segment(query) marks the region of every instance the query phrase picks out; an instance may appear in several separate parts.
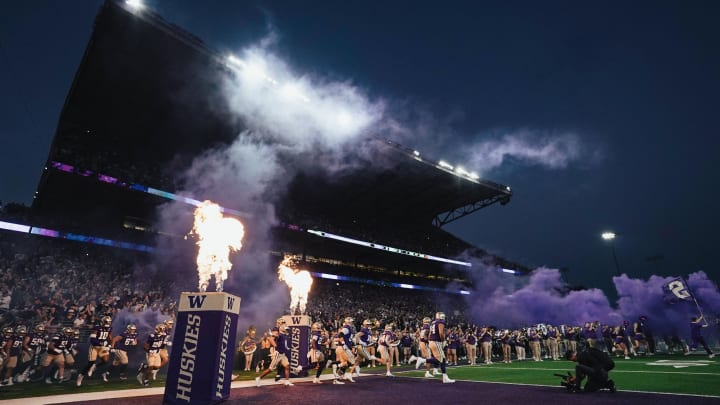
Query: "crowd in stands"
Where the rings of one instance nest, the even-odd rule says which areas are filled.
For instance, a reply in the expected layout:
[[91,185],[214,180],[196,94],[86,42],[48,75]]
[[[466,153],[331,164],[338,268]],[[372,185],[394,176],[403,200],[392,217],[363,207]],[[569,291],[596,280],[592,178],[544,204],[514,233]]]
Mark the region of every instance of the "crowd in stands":
[[85,334],[98,318],[106,314],[114,315],[120,311],[138,312],[149,308],[168,314],[174,310],[174,302],[166,298],[164,292],[167,286],[155,285],[152,278],[134,278],[134,271],[138,264],[138,257],[130,252],[104,247],[10,232],[0,232],[0,313],[4,324],[24,324],[32,326],[43,323],[49,332],[53,332],[60,326],[71,326],[79,329]]

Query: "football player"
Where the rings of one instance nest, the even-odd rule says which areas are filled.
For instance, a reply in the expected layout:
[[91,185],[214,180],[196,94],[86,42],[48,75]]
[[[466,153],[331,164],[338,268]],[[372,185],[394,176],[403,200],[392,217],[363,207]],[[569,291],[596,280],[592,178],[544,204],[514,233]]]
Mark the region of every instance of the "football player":
[[347,364],[350,369],[349,373],[345,374],[345,379],[354,382],[352,379],[352,374],[354,373],[359,377],[360,369],[356,355],[357,349],[354,349],[354,337],[355,333],[354,320],[352,317],[346,317],[343,324],[338,333],[343,342],[343,344],[339,346],[345,351],[345,356],[347,359]]
[[[356,349],[358,356],[358,360],[361,361],[364,359],[368,361],[377,361],[381,363],[381,364],[385,364],[386,361],[381,358],[378,358],[372,354],[370,354],[368,350],[368,346],[371,342],[372,331],[371,330],[373,326],[369,319],[365,319],[362,324],[360,331],[355,335],[355,340],[358,344]],[[359,361],[357,364],[359,365]]]
[[[280,364],[284,369],[285,379],[283,383],[286,387],[295,385],[289,380],[290,370],[290,365],[287,355],[289,354],[290,350],[287,339],[287,328],[285,319],[279,318],[276,323],[277,326],[272,328],[269,341],[271,346],[271,362],[269,367],[262,372],[259,376],[255,378],[256,386],[260,386],[260,380],[272,371],[276,370]],[[302,367],[298,366],[295,372],[298,373],[302,371]]]
[[389,377],[395,376],[391,372],[392,358],[391,345],[395,338],[392,329],[392,324],[387,324],[385,327],[383,332],[378,341],[378,351],[380,352],[383,362],[386,366],[386,376]]
[[[111,332],[112,320],[110,316],[106,315],[101,318],[99,323],[95,326],[90,333],[89,339],[88,362],[81,372],[77,376],[76,384],[79,388],[81,386],[85,375],[91,377],[98,367],[109,363],[110,355],[110,343],[113,337]],[[103,380],[107,382],[108,372],[102,372]]]
[[323,353],[324,338],[322,332],[322,323],[316,322],[311,325],[311,332],[310,349],[308,355],[310,365],[309,365],[308,369],[316,369],[316,374],[313,380],[313,384],[321,384],[320,377],[325,367],[325,361]]
[[110,369],[110,373],[118,368],[119,371],[119,378],[122,382],[127,379],[126,370],[128,366],[129,360],[128,352],[135,350],[138,344],[138,337],[136,325],[131,323],[126,326],[125,331],[114,337],[111,342],[111,347],[110,351],[113,355],[113,361]]
[[57,367],[58,382],[63,382],[65,378],[65,354],[69,352],[71,334],[69,334],[64,330],[60,330],[53,335],[47,347],[47,351],[42,364],[44,369],[45,382],[49,384],[53,382],[52,377],[55,373],[52,369],[53,365]]
[[163,345],[160,350],[159,354],[161,359],[161,363],[159,368],[152,371],[152,379],[156,381],[157,374],[160,368],[166,366],[169,362],[169,349],[172,345],[172,335],[174,323],[173,319],[168,319],[163,322],[165,326],[165,339]]
[[442,372],[442,383],[453,383],[456,381],[449,378],[446,371],[446,361],[444,351],[444,346],[446,338],[445,331],[445,314],[442,312],[437,312],[434,319],[430,325],[430,331],[428,337],[428,346],[432,355],[427,361],[435,365],[439,365]]
[[5,362],[5,379],[3,382],[4,385],[13,385],[13,376],[15,368],[19,365],[19,358],[23,350],[24,342],[27,332],[26,326],[22,325],[18,325],[13,332],[12,327],[6,328],[7,330],[5,334],[7,341],[5,345],[7,359]]
[[32,332],[31,332],[25,337],[24,346],[24,351],[31,356],[30,363],[27,368],[23,371],[21,379],[23,381],[28,381],[36,373],[40,374],[40,377],[42,377],[41,373],[42,369],[41,361],[47,344],[47,338],[44,324],[40,323],[35,326]]
[[136,377],[139,383],[146,387],[150,385],[149,381],[152,376],[152,371],[159,369],[161,362],[160,354],[159,353],[165,341],[166,335],[166,327],[164,323],[156,325],[154,330],[143,345],[143,348],[146,352],[146,360],[144,364],[141,364],[140,368]]

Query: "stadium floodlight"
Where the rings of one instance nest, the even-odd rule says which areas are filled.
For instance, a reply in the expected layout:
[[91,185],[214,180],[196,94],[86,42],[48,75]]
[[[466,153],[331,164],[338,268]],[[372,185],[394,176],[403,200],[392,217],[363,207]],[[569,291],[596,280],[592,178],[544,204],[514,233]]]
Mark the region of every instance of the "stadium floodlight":
[[610,244],[611,249],[614,262],[616,270],[616,275],[619,276],[621,275],[619,264],[616,253],[614,247],[614,239],[616,238],[616,234],[614,232],[610,231],[606,231],[601,234],[602,239],[609,242]]
[[144,8],[145,7],[142,1],[140,0],[126,0],[126,4],[132,8],[136,10],[140,10]]
[[614,238],[615,240],[616,234],[613,232],[608,231],[602,233],[601,236],[604,240],[612,241]]
[[231,54],[227,56],[227,59],[228,63],[241,67],[245,67],[245,62]]
[[506,186],[506,190],[509,191],[511,191],[511,187],[510,186]]
[[455,170],[458,174],[466,176],[469,176],[470,173],[465,170],[465,169],[460,166],[457,166]]
[[454,170],[454,167],[448,163],[443,160],[440,160],[438,163],[438,165],[449,170]]
[[475,172],[471,172],[468,176],[474,180],[477,180],[481,177]]
[[414,154],[417,158],[418,157],[420,156],[420,152],[416,150],[413,151],[413,156]]

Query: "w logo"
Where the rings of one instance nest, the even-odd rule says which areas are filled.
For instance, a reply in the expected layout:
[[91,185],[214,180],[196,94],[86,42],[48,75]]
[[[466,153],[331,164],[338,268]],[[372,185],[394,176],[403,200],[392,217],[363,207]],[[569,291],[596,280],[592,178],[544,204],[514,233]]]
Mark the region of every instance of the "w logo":
[[301,317],[297,317],[293,316],[292,315],[291,320],[294,325],[296,325],[300,324],[301,320]]
[[685,283],[679,280],[675,280],[668,284],[668,287],[676,297],[680,299],[685,300],[692,296],[686,288]]
[[189,295],[188,297],[189,303],[190,308],[201,308],[203,304],[205,299],[208,296],[204,295],[198,296]]
[[233,308],[234,302],[235,299],[232,297],[227,297],[227,309],[230,310]]

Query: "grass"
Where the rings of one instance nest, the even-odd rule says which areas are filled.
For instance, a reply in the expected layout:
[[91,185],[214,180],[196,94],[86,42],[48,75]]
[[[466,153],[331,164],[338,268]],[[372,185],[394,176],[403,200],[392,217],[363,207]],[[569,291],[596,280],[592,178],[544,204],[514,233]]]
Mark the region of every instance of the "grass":
[[[685,356],[660,356],[641,357],[630,360],[615,359],[616,367],[611,373],[611,378],[615,380],[619,390],[714,396],[720,398],[720,384],[716,384],[720,376],[720,363],[703,355]],[[555,361],[546,360],[542,362],[525,361],[508,364],[498,363],[489,365],[448,367],[448,374],[455,380],[513,383],[552,386],[559,386],[560,378],[552,375],[556,373],[563,374],[568,371],[574,371],[574,363],[565,360]],[[81,388],[76,387],[74,380],[61,384],[29,383],[0,387],[0,398],[9,399],[91,392],[140,388],[131,372],[127,381],[117,381],[117,377],[106,384],[98,376],[84,381]],[[400,376],[422,377],[424,373],[407,367],[392,370]],[[236,371],[237,381],[248,381],[254,379],[258,374],[254,372],[244,372]],[[163,387],[166,382],[162,374],[152,383],[152,387]],[[363,372],[381,372],[384,368],[363,368]],[[271,373],[265,379],[272,379],[275,374]]]

